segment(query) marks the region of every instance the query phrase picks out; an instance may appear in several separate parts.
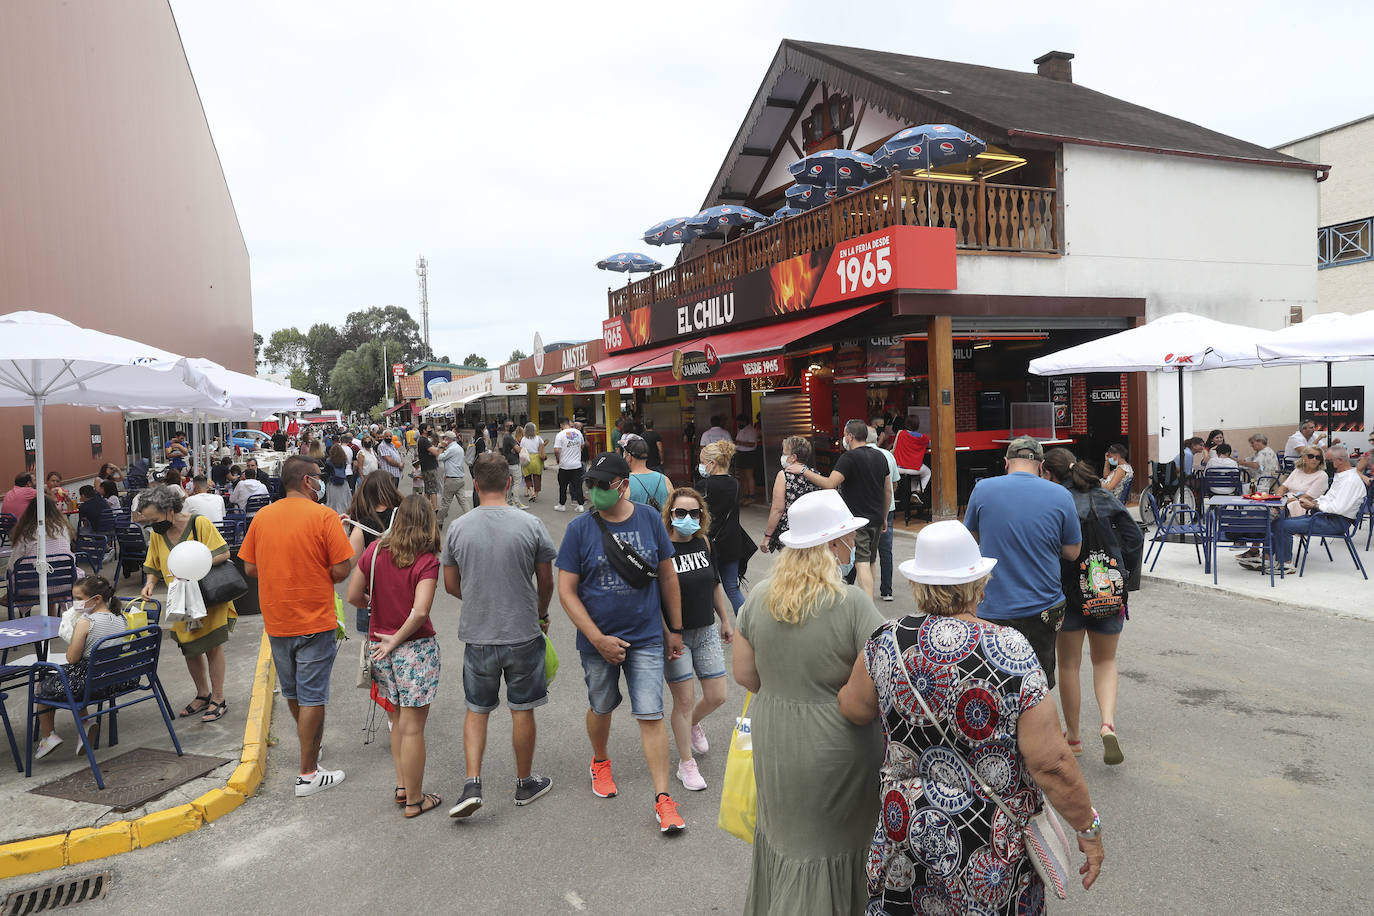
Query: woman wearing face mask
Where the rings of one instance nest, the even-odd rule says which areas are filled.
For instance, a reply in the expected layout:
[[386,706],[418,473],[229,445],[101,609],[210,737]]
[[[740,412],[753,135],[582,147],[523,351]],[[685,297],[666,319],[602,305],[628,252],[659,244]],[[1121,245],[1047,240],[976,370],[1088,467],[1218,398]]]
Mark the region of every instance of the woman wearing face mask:
[[362,446],[356,459],[357,463],[356,474],[360,483],[367,478],[370,474],[379,469],[379,464],[375,449],[375,440],[369,435],[362,438]]
[[734,680],[757,695],[750,707],[758,813],[745,914],[788,912],[800,916],[864,912],[867,899],[865,864],[879,810],[878,777],[883,735],[877,724],[854,725],[842,716],[836,699],[870,635],[884,620],[865,592],[842,581],[841,571],[854,563],[854,533],[868,522],[851,515],[837,490],[823,490],[801,496],[789,509],[790,527],[780,538],[785,547],[774,563],[771,577],[755,586],[740,613],[733,651]]
[[[707,540],[700,532],[710,524],[709,514],[699,493],[689,487],[672,490],[663,507],[663,518],[675,551],[674,561],[681,593],[683,654],[665,662],[664,676],[672,695],[671,727],[680,758],[676,776],[688,790],[699,791],[707,788],[693,754],[708,752],[710,745],[700,721],[726,701],[725,666],[722,645],[732,642],[731,607],[726,597]],[[702,699],[696,702],[692,676],[701,681]]]
[[[211,551],[213,566],[230,561],[230,550],[216,527],[208,518],[183,511],[185,497],[176,488],[163,485],[144,492],[140,511],[152,532],[143,566],[145,579],[141,594],[144,599],[151,599],[159,578],[168,583],[174,578],[167,565],[171,549],[184,541],[197,540]],[[182,717],[200,716],[203,722],[217,721],[227,710],[224,689],[226,663],[224,648],[237,618],[233,602],[207,605],[205,615],[192,630],[183,619],[172,624],[172,633],[184,657],[196,690],[195,698],[180,712]]]
[[[737,614],[746,599],[739,586],[739,568],[746,536],[739,522],[739,513],[741,489],[739,482],[730,473],[730,465],[736,447],[728,440],[717,440],[701,449],[698,471],[702,478],[699,490],[704,497],[711,516],[708,537],[726,595]],[[752,555],[753,546],[751,541],[748,547]]]
[[801,496],[820,489],[805,478],[804,473],[794,473],[787,470],[794,462],[804,467],[810,467],[814,456],[813,447],[807,438],[793,435],[783,440],[780,461],[782,468],[775,477],[772,493],[770,513],[759,547],[765,553],[782,545],[779,539],[788,526],[788,509]]
[[1127,488],[1128,481],[1134,477],[1134,470],[1128,462],[1128,454],[1126,446],[1119,444],[1113,444],[1108,447],[1105,456],[1105,463],[1108,473],[1106,477],[1101,480],[1101,487],[1107,490],[1123,504],[1129,495]]
[[[114,588],[107,579],[97,577],[84,577],[73,585],[73,603],[83,611],[75,625],[72,638],[67,648],[64,669],[73,696],[84,691],[85,674],[90,656],[96,645],[104,638],[124,632],[127,628]],[[39,724],[40,739],[34,750],[34,759],[41,759],[63,742],[55,730],[55,709],[40,705]],[[61,679],[53,672],[43,676],[35,691],[36,698],[66,699]],[[89,726],[87,740],[93,743],[98,733],[99,721]],[[82,753],[82,745],[78,740],[77,753]]]

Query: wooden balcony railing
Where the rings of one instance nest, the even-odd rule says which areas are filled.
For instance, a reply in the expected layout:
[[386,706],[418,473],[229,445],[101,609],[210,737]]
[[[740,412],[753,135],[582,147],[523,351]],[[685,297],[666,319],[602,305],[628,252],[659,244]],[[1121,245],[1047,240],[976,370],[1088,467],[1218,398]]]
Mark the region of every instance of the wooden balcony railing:
[[1055,189],[897,175],[761,230],[750,232],[721,246],[608,293],[611,316],[702,289],[794,257],[882,229],[902,225],[954,228],[958,250],[1037,254],[1060,252]]

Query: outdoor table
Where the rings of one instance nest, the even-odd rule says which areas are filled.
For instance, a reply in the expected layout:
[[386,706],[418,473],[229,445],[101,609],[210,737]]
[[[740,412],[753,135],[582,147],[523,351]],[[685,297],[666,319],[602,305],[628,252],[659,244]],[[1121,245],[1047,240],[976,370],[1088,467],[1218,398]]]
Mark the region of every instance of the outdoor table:
[[[1258,500],[1250,499],[1242,495],[1218,495],[1207,498],[1207,510],[1209,515],[1214,507],[1227,507],[1264,506],[1270,510],[1270,527],[1273,528],[1273,523],[1281,514],[1286,500]],[[1276,539],[1277,533],[1271,533],[1271,538]]]
[[47,659],[47,642],[58,635],[60,618],[52,616],[33,616],[0,622],[0,651],[37,643],[36,655],[41,662]]

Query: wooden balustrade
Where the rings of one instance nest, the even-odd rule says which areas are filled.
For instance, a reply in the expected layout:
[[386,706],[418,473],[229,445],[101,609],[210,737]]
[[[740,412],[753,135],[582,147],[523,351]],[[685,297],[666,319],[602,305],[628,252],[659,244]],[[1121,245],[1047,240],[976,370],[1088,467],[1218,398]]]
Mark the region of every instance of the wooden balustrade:
[[897,225],[945,227],[955,230],[957,248],[964,252],[987,251],[1034,254],[1057,253],[1060,249],[1056,189],[962,181],[899,174],[758,231],[749,232],[719,247],[609,292],[610,316],[703,289],[805,253],[837,245],[843,241]]

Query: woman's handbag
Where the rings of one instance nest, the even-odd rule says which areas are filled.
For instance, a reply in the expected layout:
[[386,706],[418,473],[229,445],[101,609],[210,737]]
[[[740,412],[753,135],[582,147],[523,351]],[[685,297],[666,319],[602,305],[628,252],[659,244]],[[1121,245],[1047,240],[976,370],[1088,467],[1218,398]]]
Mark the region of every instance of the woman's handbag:
[[1054,893],[1058,899],[1066,899],[1073,853],[1063,823],[1047,798],[1043,800],[1042,808],[1027,819],[1014,814],[1003,800],[985,781],[976,769],[971,766],[950,740],[943,727],[919,691],[912,685],[905,663],[898,663],[904,677],[928,720],[932,723],[943,739],[947,748],[953,752],[986,797],[993,801],[1010,823],[1018,824],[1027,854],[1046,889]]
[[718,819],[719,828],[749,843],[753,844],[757,817],[757,787],[755,779],[752,752],[751,719],[747,716],[752,694],[747,693],[743,709],[732,735],[722,787],[722,793]]
[[366,638],[361,641],[359,667],[356,686],[361,689],[369,688],[372,681],[372,674],[370,654],[370,643],[372,639],[372,616],[373,586],[375,579],[375,570],[378,550],[374,550],[374,556],[369,571],[369,582],[367,595],[368,603],[368,625]]
[[[224,562],[212,565],[209,572],[198,581],[203,600],[207,607],[232,601],[246,594],[249,588],[245,578],[231,558]],[[195,527],[200,516],[193,514],[188,524],[191,540],[198,540]]]

